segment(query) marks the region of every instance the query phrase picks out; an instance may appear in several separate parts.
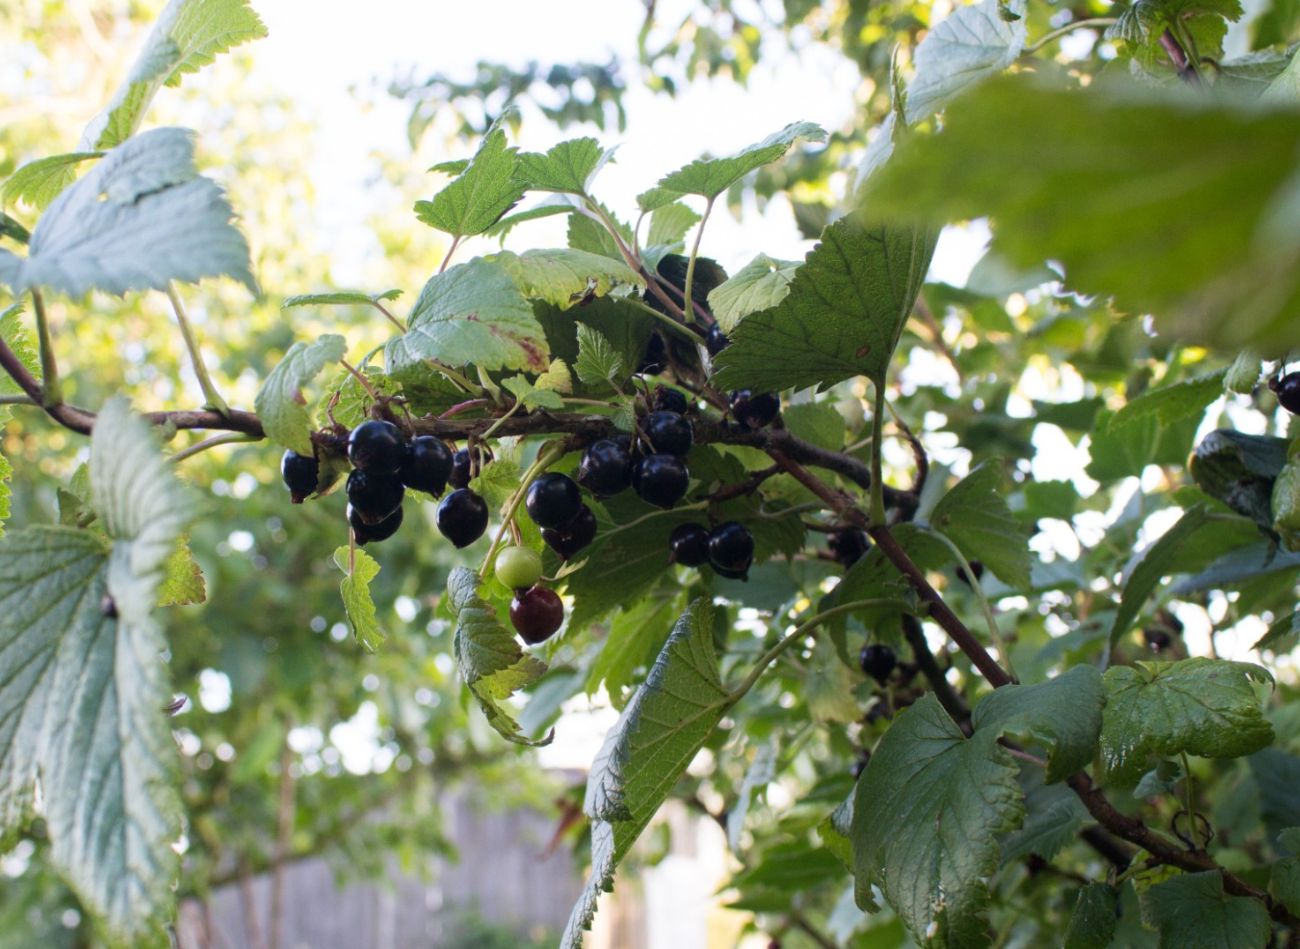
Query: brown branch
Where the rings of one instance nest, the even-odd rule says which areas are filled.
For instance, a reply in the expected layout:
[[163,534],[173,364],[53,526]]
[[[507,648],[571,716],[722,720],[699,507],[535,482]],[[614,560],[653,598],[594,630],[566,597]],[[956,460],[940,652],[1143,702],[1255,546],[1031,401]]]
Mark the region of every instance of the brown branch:
[[914,663],[929,683],[937,699],[952,718],[959,723],[969,719],[970,711],[965,701],[948,680],[925,639],[921,623],[916,617],[904,613],[901,618],[904,637],[912,650]]

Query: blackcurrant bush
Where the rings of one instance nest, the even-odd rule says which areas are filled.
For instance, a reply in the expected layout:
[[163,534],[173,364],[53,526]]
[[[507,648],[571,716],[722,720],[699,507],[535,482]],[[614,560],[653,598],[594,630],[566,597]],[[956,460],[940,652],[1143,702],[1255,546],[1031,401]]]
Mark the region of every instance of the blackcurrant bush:
[[529,515],[535,523],[544,528],[559,528],[577,516],[582,505],[581,495],[578,485],[566,475],[555,473],[544,473],[529,485],[525,498],[525,506]]
[[684,414],[688,411],[689,405],[687,398],[683,393],[676,389],[658,385],[651,394],[650,403],[652,411],[664,411]]
[[1270,383],[1270,387],[1275,393],[1278,401],[1284,409],[1293,414],[1300,414],[1300,372],[1292,372]]
[[354,467],[360,470],[391,474],[399,471],[405,456],[405,443],[400,429],[392,422],[371,419],[361,423],[351,433],[348,440],[348,457]]
[[524,641],[530,645],[540,644],[554,634],[562,625],[564,617],[563,603],[555,592],[545,587],[534,586],[516,594],[512,600],[509,611],[511,623]]
[[468,487],[471,477],[471,465],[470,452],[466,447],[458,450],[453,454],[451,471],[448,477],[448,483],[455,489]]
[[731,341],[718,325],[715,324],[709,328],[705,338],[705,346],[710,355],[715,357],[720,354],[723,350],[729,346]]
[[594,539],[597,531],[597,523],[594,512],[584,503],[575,517],[558,528],[543,528],[541,534],[544,542],[564,560],[568,560],[591,543]]
[[440,496],[444,490],[453,467],[453,454],[442,440],[434,436],[419,436],[412,439],[407,446],[404,460],[399,472],[402,482],[409,488],[424,491],[435,496]]
[[347,508],[347,517],[357,544],[363,546],[368,543],[386,540],[394,534],[401,525],[403,520],[403,508],[400,506],[386,518],[374,524],[368,524],[362,520],[354,507],[349,504]]
[[488,523],[488,507],[483,498],[468,488],[461,488],[453,491],[442,500],[438,507],[435,518],[437,529],[458,548],[466,547],[483,535]]
[[864,646],[859,655],[860,666],[863,672],[883,685],[897,664],[897,659],[893,650],[889,646],[877,643],[871,643]]
[[720,525],[710,532],[708,554],[710,563],[718,573],[731,578],[744,579],[753,560],[755,546],[753,537],[749,529],[737,522],[732,521]]
[[281,465],[282,478],[290,493],[291,503],[300,504],[318,489],[319,464],[315,456],[302,455],[289,449],[283,455]]
[[673,507],[685,494],[689,484],[689,470],[681,459],[672,455],[652,454],[641,459],[635,464],[633,472],[633,488],[637,495],[646,502],[665,509]]
[[780,397],[774,393],[754,393],[749,390],[741,390],[730,394],[730,412],[737,422],[751,429],[761,429],[775,420],[780,410]]
[[662,372],[665,366],[667,355],[667,349],[663,336],[656,332],[650,336],[641,360],[637,368],[638,373],[644,375],[652,375]]
[[599,439],[588,447],[584,454],[578,470],[578,483],[598,497],[610,497],[630,487],[633,462],[626,440],[612,439]]
[[673,562],[689,567],[700,567],[709,562],[709,530],[701,524],[692,522],[680,525],[674,529],[669,539]]
[[355,468],[349,475],[346,484],[346,494],[358,517],[366,524],[377,524],[387,518],[401,505],[405,489],[397,476]]
[[846,567],[852,566],[858,560],[865,555],[870,546],[870,540],[865,531],[855,527],[845,527],[830,534],[827,540],[829,549],[837,561]]
[[542,560],[539,554],[530,548],[522,546],[513,546],[502,549],[496,559],[494,568],[497,579],[504,585],[512,589],[526,589],[533,586],[542,575]]
[[655,411],[648,416],[643,425],[643,429],[655,452],[670,455],[683,456],[688,453],[693,443],[693,431],[690,423],[682,414],[666,411]]

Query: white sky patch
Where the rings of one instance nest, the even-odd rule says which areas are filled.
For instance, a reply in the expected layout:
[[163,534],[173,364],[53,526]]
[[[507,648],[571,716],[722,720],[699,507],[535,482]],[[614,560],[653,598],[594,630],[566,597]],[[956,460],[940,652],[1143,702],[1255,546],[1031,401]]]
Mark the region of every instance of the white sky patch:
[[230,707],[232,695],[231,681],[225,673],[211,669],[203,669],[199,675],[199,702],[206,711],[212,714],[224,712]]

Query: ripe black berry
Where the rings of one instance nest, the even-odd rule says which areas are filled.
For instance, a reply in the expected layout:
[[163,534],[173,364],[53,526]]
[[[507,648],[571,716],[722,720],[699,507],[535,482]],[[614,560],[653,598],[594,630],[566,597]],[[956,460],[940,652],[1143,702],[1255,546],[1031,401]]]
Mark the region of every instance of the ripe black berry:
[[1275,381],[1270,383],[1270,387],[1275,393],[1279,403],[1289,412],[1293,414],[1300,414],[1300,372],[1292,372]]
[[860,667],[864,673],[883,685],[897,664],[896,655],[890,647],[877,643],[872,643],[864,646],[859,655]]
[[659,333],[655,332],[650,337],[643,355],[637,369],[638,374],[653,375],[663,371],[667,356],[667,351],[664,339]]
[[710,563],[719,574],[736,579],[745,579],[754,555],[754,540],[750,531],[740,523],[732,521],[720,525],[710,533],[708,553]]
[[689,567],[700,567],[709,562],[709,530],[701,524],[691,522],[680,525],[674,529],[669,539],[673,562]]
[[418,436],[409,442],[399,474],[402,481],[409,488],[424,491],[435,496],[441,496],[453,467],[452,452],[442,440],[434,436]]
[[396,473],[401,466],[405,456],[405,443],[400,429],[391,422],[371,419],[359,424],[351,433],[348,440],[348,458],[356,469],[379,473]]
[[509,611],[511,623],[524,641],[530,645],[540,644],[554,634],[562,625],[564,617],[563,603],[555,592],[545,587],[535,586],[516,594],[512,600]]
[[593,443],[585,452],[578,470],[578,483],[599,497],[608,497],[619,493],[631,485],[633,461],[625,441],[614,439],[602,439]]
[[374,524],[368,524],[362,520],[354,507],[349,504],[347,508],[347,517],[357,544],[363,546],[368,543],[386,540],[394,534],[402,524],[403,518],[403,508],[400,506],[386,518]]
[[459,488],[447,495],[438,506],[435,519],[438,530],[459,549],[467,546],[483,535],[488,523],[488,508],[486,502],[469,488]]
[[463,448],[456,451],[452,457],[452,467],[447,481],[455,489],[468,487],[471,477],[471,464],[469,449]]
[[693,443],[693,431],[690,423],[682,414],[666,411],[659,411],[649,414],[642,428],[656,453],[680,456],[685,456],[689,451]]
[[667,509],[673,507],[685,494],[689,484],[689,470],[681,459],[671,455],[653,454],[640,459],[633,468],[633,487],[638,496],[650,504]]
[[315,456],[308,456],[289,450],[284,453],[281,464],[282,479],[289,490],[292,504],[300,504],[318,488],[319,464]]
[[582,505],[581,494],[577,484],[566,475],[555,473],[544,473],[530,484],[525,499],[526,510],[535,523],[544,528],[560,528],[577,516]]
[[710,355],[715,357],[730,345],[730,340],[717,324],[715,324],[709,328],[705,338],[705,346]]
[[350,473],[346,483],[346,494],[358,517],[366,524],[375,525],[387,518],[401,505],[405,490],[398,478],[391,474],[385,474],[357,468]]
[[542,540],[564,560],[568,560],[591,543],[595,537],[597,530],[597,522],[594,514],[586,504],[582,504],[577,515],[559,528],[544,528],[541,532]]
[[865,531],[855,527],[845,527],[829,535],[827,540],[829,549],[837,561],[846,567],[852,566],[858,560],[865,555],[870,546],[870,540]]
[[1172,644],[1172,637],[1168,630],[1162,627],[1157,626],[1144,628],[1142,632],[1147,646],[1155,652],[1160,652],[1169,648]]
[[[982,577],[985,568],[982,562],[978,560],[970,560],[970,565],[972,573],[977,581]],[[957,578],[968,586],[972,586],[970,578],[964,567],[958,567],[956,572]]]
[[685,395],[678,390],[660,385],[653,390],[650,400],[651,411],[664,411],[685,414],[688,410],[689,404]]
[[752,429],[761,429],[775,420],[780,410],[780,397],[774,393],[753,393],[749,390],[741,390],[730,394],[730,406],[732,415],[738,423]]

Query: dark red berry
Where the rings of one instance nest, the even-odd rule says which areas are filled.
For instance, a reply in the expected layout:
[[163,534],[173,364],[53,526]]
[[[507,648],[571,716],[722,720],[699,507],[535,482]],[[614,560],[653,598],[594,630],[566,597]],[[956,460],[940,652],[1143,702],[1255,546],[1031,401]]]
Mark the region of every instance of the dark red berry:
[[282,479],[290,492],[291,502],[295,504],[301,503],[318,489],[319,464],[315,456],[308,456],[289,450],[284,453],[281,464]]
[[347,517],[357,544],[363,546],[368,543],[386,540],[396,532],[403,522],[403,508],[400,506],[386,518],[374,524],[367,524],[359,515],[355,508],[350,503],[347,508]]
[[827,539],[829,548],[837,561],[846,567],[852,566],[858,560],[865,555],[870,546],[870,540],[865,531],[855,527],[846,527],[830,534]]
[[361,470],[390,474],[397,473],[405,457],[405,443],[400,429],[391,422],[371,419],[361,423],[350,433],[348,441],[348,457],[354,467]]
[[860,666],[863,672],[883,685],[897,664],[897,659],[893,650],[888,646],[877,643],[870,643],[863,647],[859,656]]
[[405,457],[399,473],[402,482],[409,488],[424,491],[435,496],[440,496],[444,490],[453,467],[453,454],[442,440],[434,436],[419,436],[412,439],[407,446]]
[[560,528],[577,516],[582,505],[581,494],[577,483],[566,475],[555,473],[544,473],[530,484],[525,497],[525,506],[529,515],[538,526],[545,528]]
[[683,393],[676,389],[658,385],[651,394],[650,403],[652,411],[664,411],[684,414],[688,411],[689,405],[687,398]]
[[690,423],[682,414],[666,411],[659,411],[649,414],[643,425],[643,430],[655,452],[668,455],[685,456],[689,451],[693,443],[693,431]]
[[366,524],[377,524],[387,518],[402,504],[404,488],[401,482],[395,475],[379,473],[357,468],[350,473],[346,483],[346,494],[358,517]]
[[680,525],[674,529],[669,539],[673,562],[688,567],[700,567],[709,562],[709,530],[701,524],[691,522]]
[[567,560],[586,547],[594,540],[597,530],[597,522],[594,514],[586,504],[582,504],[577,515],[559,528],[544,528],[541,532],[542,540],[563,559]]
[[633,487],[638,496],[648,503],[666,509],[673,507],[685,494],[689,484],[689,470],[681,459],[672,455],[652,454],[641,459],[635,464],[633,472]]
[[659,333],[655,332],[650,337],[643,355],[637,369],[638,374],[651,375],[663,372],[667,356],[667,351],[664,339]]
[[468,449],[463,448],[458,450],[453,454],[451,471],[448,477],[448,484],[457,489],[468,487],[471,477],[471,466],[470,453]]
[[1270,387],[1276,395],[1278,401],[1284,409],[1293,414],[1300,414],[1300,372],[1292,372],[1270,383]]
[[633,461],[626,441],[617,439],[601,439],[590,445],[584,454],[578,470],[578,483],[598,497],[608,497],[619,493],[631,485]]
[[538,585],[516,594],[511,601],[509,612],[512,625],[527,644],[536,645],[546,640],[560,628],[564,619],[564,608],[560,597],[552,590]]
[[458,548],[467,547],[482,536],[488,524],[488,508],[484,499],[468,488],[461,488],[453,491],[444,498],[438,507],[435,518],[437,529]]
[[709,328],[705,338],[705,346],[710,355],[715,357],[720,354],[723,350],[729,346],[731,341],[718,325],[715,324]]
[[751,429],[761,429],[775,420],[780,410],[780,397],[774,393],[753,393],[749,390],[741,390],[730,394],[730,412],[737,422]]
[[732,521],[719,525],[709,535],[709,561],[716,571],[724,576],[739,579],[745,579],[749,568],[753,560],[755,545],[752,533],[740,523]]

